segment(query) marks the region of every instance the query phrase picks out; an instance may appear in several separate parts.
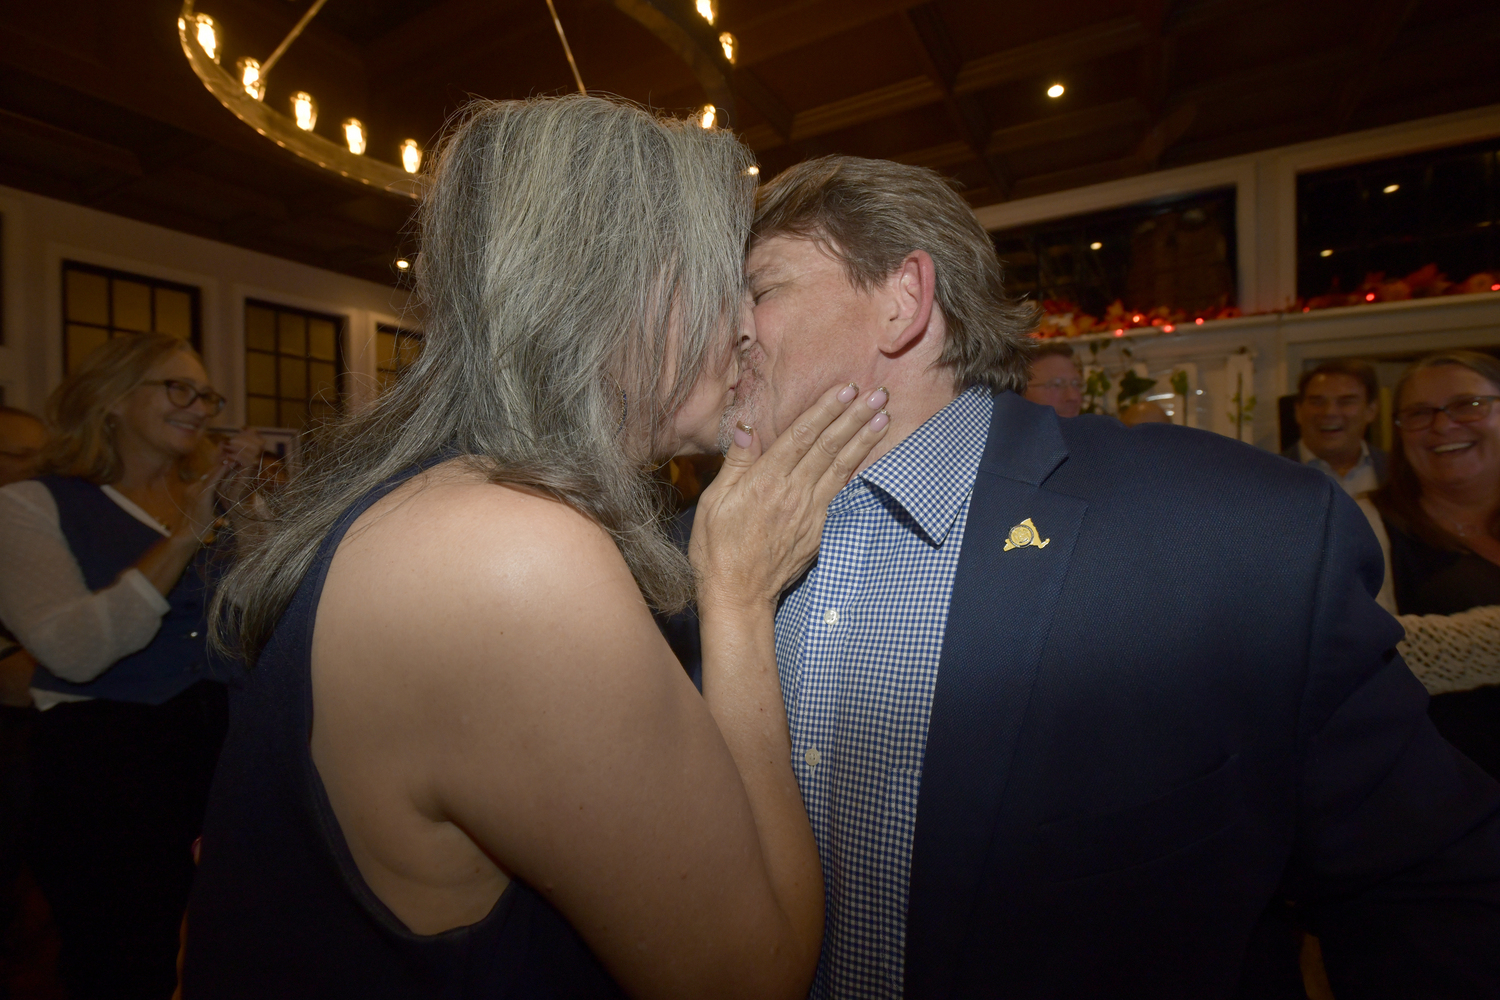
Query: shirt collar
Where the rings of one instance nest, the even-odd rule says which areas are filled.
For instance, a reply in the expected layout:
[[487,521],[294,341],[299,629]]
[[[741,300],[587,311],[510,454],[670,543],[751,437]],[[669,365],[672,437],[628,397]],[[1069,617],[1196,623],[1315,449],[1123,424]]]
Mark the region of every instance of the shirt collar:
[[977,385],[964,392],[856,478],[881,493],[903,509],[932,543],[941,546],[971,491],[987,440],[994,402],[990,389]]
[[[1304,440],[1299,439],[1297,443],[1302,464],[1310,464],[1322,469],[1332,470],[1331,465],[1313,453]],[[1351,469],[1350,473],[1371,462],[1369,446],[1367,441],[1361,440],[1361,457]]]

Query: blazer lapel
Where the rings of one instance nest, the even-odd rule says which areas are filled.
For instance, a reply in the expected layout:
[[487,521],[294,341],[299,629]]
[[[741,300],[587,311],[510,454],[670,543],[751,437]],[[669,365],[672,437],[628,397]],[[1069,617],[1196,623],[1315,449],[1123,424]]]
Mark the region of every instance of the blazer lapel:
[[[1055,412],[1007,393],[997,396],[985,454],[976,481],[952,595],[929,726],[914,839],[907,924],[905,976],[907,998],[944,997],[948,992],[978,883],[990,849],[1010,768],[1043,648],[1087,504],[1080,499],[1047,490],[1042,484],[1067,455]],[[1034,544],[1018,545],[1027,535],[1011,530],[1029,518],[1036,532]]]

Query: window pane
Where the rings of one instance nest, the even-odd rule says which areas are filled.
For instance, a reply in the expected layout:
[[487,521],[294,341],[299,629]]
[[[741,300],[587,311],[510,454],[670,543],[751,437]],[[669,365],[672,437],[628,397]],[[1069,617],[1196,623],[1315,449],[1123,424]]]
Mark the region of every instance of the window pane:
[[421,351],[423,342],[418,336],[404,335],[399,338],[399,367],[403,369],[415,363]]
[[283,356],[279,359],[280,371],[280,396],[284,399],[307,399],[307,362],[299,358],[291,358]]
[[155,331],[188,340],[192,337],[191,297],[188,293],[171,289],[157,288],[155,292]]
[[69,373],[76,371],[84,359],[95,349],[104,343],[109,337],[108,330],[93,327],[70,325],[66,331],[66,366]]
[[316,398],[321,398],[327,403],[336,404],[338,400],[335,366],[331,363],[325,362],[309,362],[309,373],[311,384],[311,397]]
[[314,319],[308,321],[308,356],[330,361],[335,359],[335,352],[336,330],[334,324],[326,320],[318,320]]
[[377,368],[381,370],[391,370],[395,368],[394,361],[396,350],[396,334],[379,330],[376,335],[376,352]]
[[279,348],[282,353],[304,356],[306,352],[306,320],[301,316],[288,313],[281,313],[278,317],[278,324],[280,339]]
[[152,328],[151,317],[151,290],[149,286],[135,282],[116,279],[113,282],[113,327],[138,332],[150,332]]
[[337,415],[337,410],[332,406],[321,403],[315,402],[310,404],[309,411],[310,422],[316,424],[320,424],[332,419]]
[[68,269],[66,273],[67,320],[106,326],[110,323],[108,305],[108,279],[100,275]]
[[396,372],[389,370],[377,370],[377,383],[379,392],[383,392],[395,384],[396,378]]
[[301,401],[288,401],[284,400],[279,404],[280,419],[279,426],[294,428],[300,428],[305,425],[307,418],[306,404]]
[[248,424],[252,426],[261,426],[270,427],[279,426],[277,422],[277,409],[275,399],[248,397],[246,410]]
[[273,355],[257,352],[246,352],[246,388],[248,393],[271,396],[276,395],[275,368],[275,359]]
[[276,351],[275,332],[275,315],[271,310],[250,306],[246,310],[246,344],[247,348],[269,351]]

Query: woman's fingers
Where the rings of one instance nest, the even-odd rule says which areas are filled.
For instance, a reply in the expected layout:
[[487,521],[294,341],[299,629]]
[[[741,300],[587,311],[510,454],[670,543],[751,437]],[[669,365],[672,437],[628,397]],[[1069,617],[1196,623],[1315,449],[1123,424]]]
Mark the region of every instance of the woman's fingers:
[[[801,456],[792,476],[807,484],[820,482],[836,465],[842,470],[842,482],[847,482],[860,462],[845,468],[841,460],[844,456],[846,447],[882,412],[888,400],[888,393],[883,387],[862,395],[861,400],[850,405],[818,435],[814,446]],[[867,447],[859,457],[862,462],[870,451]]]
[[795,420],[791,427],[782,433],[765,453],[762,465],[771,472],[788,476],[815,448],[823,434],[842,416],[858,406],[851,406],[860,392],[858,386],[851,383],[844,386],[832,388]]
[[826,506],[850,480],[856,471],[887,432],[890,422],[889,414],[882,407],[860,426],[853,435],[842,447],[823,473],[814,491],[815,501]]

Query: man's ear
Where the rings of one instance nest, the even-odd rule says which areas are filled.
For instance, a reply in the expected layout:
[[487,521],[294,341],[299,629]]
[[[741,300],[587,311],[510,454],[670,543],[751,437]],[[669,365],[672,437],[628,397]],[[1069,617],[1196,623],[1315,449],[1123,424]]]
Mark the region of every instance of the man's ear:
[[925,250],[914,250],[905,258],[891,277],[888,284],[892,297],[891,313],[878,346],[885,355],[898,355],[918,341],[927,329],[931,320],[935,294],[935,268],[931,257]]

